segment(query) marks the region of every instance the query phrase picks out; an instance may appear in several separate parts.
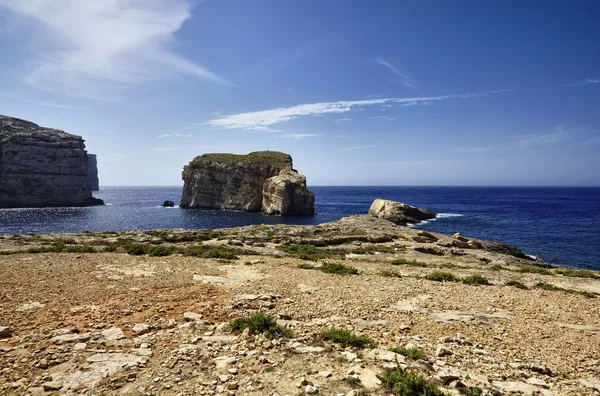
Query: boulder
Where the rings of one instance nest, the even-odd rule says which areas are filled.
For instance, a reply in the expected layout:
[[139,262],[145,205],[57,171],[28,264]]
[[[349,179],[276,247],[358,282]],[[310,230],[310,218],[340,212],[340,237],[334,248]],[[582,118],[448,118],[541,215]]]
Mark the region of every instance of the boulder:
[[306,177],[293,170],[284,169],[277,176],[267,179],[263,186],[262,197],[263,211],[267,214],[280,214],[284,216],[310,216],[314,214],[314,195],[306,186]]
[[88,179],[89,161],[83,138],[59,130],[41,127],[34,123],[19,119],[0,115],[0,207],[89,206],[103,204],[103,201],[92,197],[91,186]]
[[296,215],[312,215],[314,211],[314,195],[306,187],[306,179],[293,169],[291,156],[282,152],[261,151],[246,155],[224,154],[207,154],[197,157],[184,167],[182,175],[184,183],[180,208],[203,208],[247,211],[252,212],[264,211],[269,214]]
[[169,200],[165,200],[162,205],[164,207],[173,207],[175,206],[174,202]]
[[419,223],[421,221],[431,219],[436,217],[437,213],[402,203],[389,200],[377,199],[372,203],[368,213],[373,216],[386,219],[396,224],[403,225]]

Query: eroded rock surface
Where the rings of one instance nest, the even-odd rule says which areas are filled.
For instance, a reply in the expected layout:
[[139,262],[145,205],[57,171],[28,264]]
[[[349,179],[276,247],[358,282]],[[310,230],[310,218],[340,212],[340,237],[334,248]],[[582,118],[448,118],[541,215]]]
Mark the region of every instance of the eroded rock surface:
[[292,168],[292,157],[285,153],[264,151],[251,153],[247,155],[221,154],[207,154],[197,157],[186,166],[182,174],[184,184],[180,208],[200,208],[238,210],[254,212],[264,211],[269,214],[296,215],[312,215],[314,211],[314,195],[306,187],[306,179]]
[[102,200],[93,198],[88,178],[89,162],[83,139],[79,136],[72,135],[60,130],[41,127],[31,122],[6,116],[0,116],[0,207],[84,206],[103,204]]
[[262,199],[263,211],[268,214],[280,214],[284,216],[309,216],[314,214],[314,195],[306,186],[306,177],[295,171],[284,169],[277,176],[267,179],[263,186]]
[[425,220],[431,219],[436,217],[436,213],[428,210],[419,208],[399,202],[392,201],[390,200],[376,199],[372,204],[369,210],[369,214],[380,218],[384,218],[396,224],[402,225],[415,224]]

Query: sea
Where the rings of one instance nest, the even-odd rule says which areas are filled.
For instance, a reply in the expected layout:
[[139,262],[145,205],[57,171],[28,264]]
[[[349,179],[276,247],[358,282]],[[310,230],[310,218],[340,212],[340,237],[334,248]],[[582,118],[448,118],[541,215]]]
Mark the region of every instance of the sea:
[[315,186],[310,188],[315,194],[315,215],[307,218],[290,218],[243,212],[170,208],[160,207],[164,200],[171,200],[178,204],[181,196],[181,187],[105,187],[94,193],[95,197],[104,199],[106,206],[21,209],[0,209],[0,234],[53,233],[69,233],[87,231],[113,231],[144,230],[158,228],[209,229],[257,224],[289,224],[312,225],[333,221],[347,216],[367,213],[372,201],[377,198],[391,199],[438,212],[436,219],[418,224],[415,228],[450,234],[458,232],[462,235],[505,242],[519,247],[526,253],[550,264],[600,270],[600,187],[372,187],[335,187]]

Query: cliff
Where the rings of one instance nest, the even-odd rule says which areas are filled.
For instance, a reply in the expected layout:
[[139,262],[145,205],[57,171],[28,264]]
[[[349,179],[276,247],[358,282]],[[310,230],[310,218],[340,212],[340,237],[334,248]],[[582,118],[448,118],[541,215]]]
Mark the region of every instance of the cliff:
[[60,130],[41,127],[32,122],[0,115],[0,207],[34,207],[57,206],[86,206],[103,204],[102,200],[93,198],[88,181],[88,158],[83,139],[79,136],[72,135]]
[[97,156],[94,154],[88,154],[88,184],[91,191],[99,191],[99,182],[97,162]]
[[245,155],[223,154],[207,154],[197,157],[184,167],[182,175],[184,184],[180,208],[206,208],[236,210],[255,212],[264,211],[268,214],[280,214],[286,216],[314,214],[314,195],[306,187],[306,179],[293,169],[291,156],[280,152],[262,151]]

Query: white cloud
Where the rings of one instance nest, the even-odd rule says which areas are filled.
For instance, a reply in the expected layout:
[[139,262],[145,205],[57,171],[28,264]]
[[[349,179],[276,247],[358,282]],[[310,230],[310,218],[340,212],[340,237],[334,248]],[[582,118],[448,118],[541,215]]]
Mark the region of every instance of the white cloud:
[[596,84],[600,83],[600,79],[596,78],[588,78],[580,82],[576,83],[569,84],[565,84],[561,85],[561,87],[565,87],[584,86],[589,85]]
[[369,118],[375,120],[390,121],[392,121],[396,119],[392,117],[382,116],[373,116]]
[[25,33],[27,37],[35,37],[36,59],[32,59],[24,77],[26,82],[37,88],[70,95],[90,97],[97,99],[112,100],[127,87],[151,80],[159,80],[170,74],[187,75],[220,84],[232,84],[199,65],[176,54],[169,49],[175,33],[191,15],[189,0],[102,0],[98,1],[66,0],[0,0],[0,7],[8,8],[18,15],[27,17],[27,23],[22,25],[32,30]]
[[379,57],[374,60],[381,65],[385,66],[387,68],[399,78],[392,80],[399,83],[411,88],[416,89],[418,88],[414,84],[414,82],[408,71],[401,67],[394,66],[394,65]]
[[335,119],[334,122],[339,123],[347,122],[352,120],[352,118],[338,118],[340,119]]
[[472,94],[450,95],[428,97],[396,98],[385,98],[348,101],[326,102],[296,105],[291,107],[241,113],[219,117],[211,120],[207,122],[208,125],[219,128],[253,130],[258,127],[267,127],[275,124],[294,120],[303,116],[319,115],[332,113],[337,114],[347,113],[353,110],[359,111],[363,106],[380,105],[388,103],[395,103],[399,104],[408,103],[431,102],[452,99],[460,99],[473,97],[483,95],[479,93]]
[[364,145],[362,146],[354,146],[341,148],[336,151],[345,151],[363,149],[376,147],[373,145]]
[[320,136],[316,134],[300,133],[290,133],[288,134],[282,134],[281,137],[285,139],[298,140],[300,140],[306,138]]

